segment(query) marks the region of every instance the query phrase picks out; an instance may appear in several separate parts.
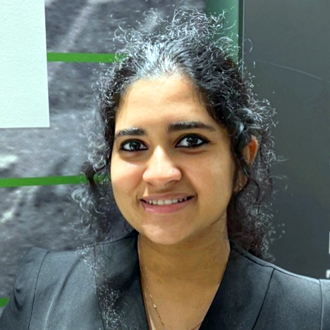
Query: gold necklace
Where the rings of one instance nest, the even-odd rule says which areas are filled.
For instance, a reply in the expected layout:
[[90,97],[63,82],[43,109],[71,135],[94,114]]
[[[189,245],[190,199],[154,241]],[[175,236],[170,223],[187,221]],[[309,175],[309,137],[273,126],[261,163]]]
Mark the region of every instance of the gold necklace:
[[[166,330],[165,326],[158,311],[157,307],[153,300],[152,296],[146,283],[143,281],[145,286],[145,288],[149,295],[152,302],[152,304],[162,325],[163,330]],[[194,330],[196,329],[202,324],[203,320],[201,322],[189,330]],[[142,274],[146,277],[148,277],[145,272],[140,267],[141,274]],[[142,276],[140,277],[143,279]],[[145,295],[147,294],[145,293],[144,293]]]

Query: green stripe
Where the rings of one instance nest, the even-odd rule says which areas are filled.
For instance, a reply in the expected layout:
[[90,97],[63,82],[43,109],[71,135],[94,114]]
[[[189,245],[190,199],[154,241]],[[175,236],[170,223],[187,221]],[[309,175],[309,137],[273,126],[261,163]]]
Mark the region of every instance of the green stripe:
[[77,175],[75,176],[63,176],[41,177],[18,178],[4,178],[0,179],[0,188],[16,187],[25,186],[39,186],[50,185],[73,184],[78,184],[87,182],[85,175]]
[[[23,186],[48,186],[52,185],[73,184],[80,184],[88,182],[86,176],[82,174],[83,175],[65,176],[39,177],[19,178],[0,178],[0,188],[20,187]],[[94,181],[101,182],[106,179],[104,175],[94,175]]]
[[98,62],[98,63],[102,62],[106,63],[111,62],[113,62],[120,59],[124,57],[124,55],[118,55],[109,53],[109,54],[86,53],[56,53],[51,52],[47,53],[47,58],[48,62]]
[[2,297],[1,299],[0,297],[0,308],[3,307],[4,307],[8,304],[9,300],[9,298]]

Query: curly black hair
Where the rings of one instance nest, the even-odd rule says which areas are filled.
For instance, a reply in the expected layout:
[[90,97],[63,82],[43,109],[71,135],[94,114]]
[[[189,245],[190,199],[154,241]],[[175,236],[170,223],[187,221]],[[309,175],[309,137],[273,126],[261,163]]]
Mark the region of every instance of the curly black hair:
[[[115,221],[121,221],[109,213],[114,203],[111,197],[111,180],[110,176],[111,154],[114,137],[116,112],[127,88],[140,79],[145,79],[166,76],[179,73],[189,78],[195,85],[203,100],[209,115],[228,130],[231,141],[231,151],[234,156],[236,168],[234,179],[234,185],[241,175],[246,176],[245,185],[237,192],[233,192],[227,211],[227,222],[229,239],[239,244],[249,252],[263,259],[269,259],[268,246],[272,215],[270,211],[271,199],[274,195],[273,178],[270,173],[270,169],[273,164],[280,161],[275,152],[271,130],[276,124],[273,119],[276,113],[266,100],[258,101],[253,90],[252,78],[240,61],[234,60],[238,47],[223,28],[223,16],[209,16],[196,10],[179,9],[175,10],[173,18],[161,19],[155,10],[148,14],[145,21],[138,30],[130,28],[126,30],[119,29],[116,38],[121,40],[126,44],[117,54],[117,61],[105,67],[96,85],[98,93],[98,105],[89,136],[91,151],[84,172],[88,179],[88,186],[80,187],[73,195],[87,215],[84,221],[104,239],[114,229]],[[252,165],[247,162],[242,153],[244,148],[251,140],[253,136],[258,140],[259,147],[257,155]]]

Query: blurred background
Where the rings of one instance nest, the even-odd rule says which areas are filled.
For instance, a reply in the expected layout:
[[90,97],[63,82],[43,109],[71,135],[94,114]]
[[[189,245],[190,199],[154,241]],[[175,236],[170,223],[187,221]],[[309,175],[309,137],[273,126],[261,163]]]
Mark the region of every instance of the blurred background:
[[[12,288],[18,261],[31,246],[39,246],[48,249],[69,249],[91,243],[92,239],[79,235],[79,208],[70,196],[77,183],[76,177],[81,171],[81,166],[87,158],[86,139],[84,132],[84,124],[94,108],[92,84],[97,77],[99,62],[90,59],[80,63],[77,56],[70,59],[56,54],[79,53],[106,54],[115,52],[119,46],[111,41],[111,35],[120,23],[139,28],[137,21],[143,20],[145,11],[156,7],[164,17],[172,14],[174,9],[179,5],[215,13],[228,9],[227,19],[234,33],[240,34],[236,41],[242,46],[242,55],[248,69],[254,77],[255,89],[260,99],[268,99],[277,112],[277,126],[274,131],[276,151],[287,159],[284,163],[273,168],[277,193],[273,205],[275,231],[270,249],[276,264],[290,271],[318,278],[330,277],[330,75],[330,22],[327,15],[330,11],[330,2],[326,0],[313,0],[267,2],[260,0],[245,2],[238,0],[134,0],[45,0],[47,49],[48,55],[48,80],[50,115],[50,128],[23,129],[0,129],[0,315]],[[114,207],[113,216],[120,216],[118,210]],[[35,183],[26,178],[40,178]]]

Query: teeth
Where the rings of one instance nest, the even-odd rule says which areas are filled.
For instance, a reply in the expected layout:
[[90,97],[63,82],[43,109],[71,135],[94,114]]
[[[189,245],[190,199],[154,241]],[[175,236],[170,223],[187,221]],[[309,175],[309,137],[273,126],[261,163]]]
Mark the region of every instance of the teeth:
[[169,205],[184,201],[185,201],[189,198],[187,197],[185,198],[178,199],[166,200],[151,200],[147,202],[151,205]]

